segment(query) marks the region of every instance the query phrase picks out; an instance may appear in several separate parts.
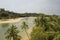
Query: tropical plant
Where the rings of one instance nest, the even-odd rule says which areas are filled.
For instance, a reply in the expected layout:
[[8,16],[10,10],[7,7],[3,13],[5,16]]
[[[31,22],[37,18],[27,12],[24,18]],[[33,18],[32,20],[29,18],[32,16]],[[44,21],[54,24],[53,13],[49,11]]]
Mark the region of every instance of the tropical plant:
[[6,37],[7,40],[21,40],[21,36],[18,35],[19,31],[18,31],[16,26],[13,25],[9,28],[8,28],[7,32],[4,34],[8,35]]
[[24,22],[23,23],[21,26],[21,27],[26,33],[29,40],[29,36],[27,30],[29,28],[27,24]]

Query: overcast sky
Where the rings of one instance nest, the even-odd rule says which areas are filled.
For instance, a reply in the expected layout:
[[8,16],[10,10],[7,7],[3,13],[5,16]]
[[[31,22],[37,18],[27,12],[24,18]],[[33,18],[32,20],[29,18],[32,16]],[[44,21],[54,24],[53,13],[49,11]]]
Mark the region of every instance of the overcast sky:
[[0,8],[6,8],[4,9],[8,10],[21,13],[30,12],[34,13],[36,13],[34,12],[39,13],[52,14],[60,14],[60,0],[0,0]]

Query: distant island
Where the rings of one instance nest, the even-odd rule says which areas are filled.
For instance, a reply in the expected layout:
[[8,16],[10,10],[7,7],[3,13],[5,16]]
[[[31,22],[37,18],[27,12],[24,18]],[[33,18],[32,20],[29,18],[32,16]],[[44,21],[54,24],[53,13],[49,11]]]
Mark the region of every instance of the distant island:
[[17,13],[5,10],[6,9],[1,9],[0,7],[0,19],[9,19],[22,17],[32,17],[33,16],[34,17],[39,15],[40,14],[34,13]]

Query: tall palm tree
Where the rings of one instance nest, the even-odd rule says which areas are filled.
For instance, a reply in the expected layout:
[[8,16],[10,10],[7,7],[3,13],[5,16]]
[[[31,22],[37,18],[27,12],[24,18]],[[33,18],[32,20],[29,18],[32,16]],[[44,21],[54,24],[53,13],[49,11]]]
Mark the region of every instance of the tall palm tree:
[[46,15],[41,14],[40,16],[35,19],[35,23],[37,27],[42,27],[45,28],[43,27],[47,25],[47,20],[45,16]]
[[41,24],[42,26],[45,21],[45,16],[46,15],[42,14],[36,18],[35,21],[36,26],[39,26]]
[[24,22],[23,22],[22,26],[21,26],[24,31],[25,31],[28,38],[29,40],[29,36],[27,30],[28,29],[28,25]]
[[35,20],[35,26],[39,26],[39,19],[38,16]]
[[19,31],[18,31],[16,26],[13,25],[9,28],[8,29],[6,33],[7,36],[6,37],[7,40],[12,40],[10,39],[17,40],[21,40],[21,36],[18,35]]

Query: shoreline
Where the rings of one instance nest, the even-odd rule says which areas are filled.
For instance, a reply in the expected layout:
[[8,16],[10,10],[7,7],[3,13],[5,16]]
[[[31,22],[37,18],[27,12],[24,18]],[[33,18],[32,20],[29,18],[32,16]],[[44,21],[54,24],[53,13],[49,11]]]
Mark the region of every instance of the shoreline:
[[20,20],[24,18],[14,18],[16,19],[12,19],[0,20],[0,24],[5,23],[12,23],[20,21]]

